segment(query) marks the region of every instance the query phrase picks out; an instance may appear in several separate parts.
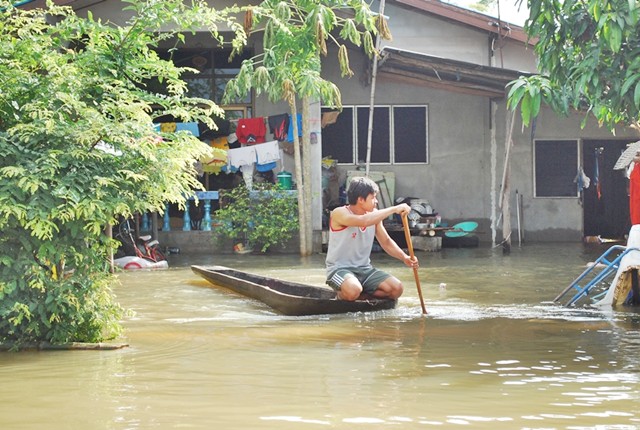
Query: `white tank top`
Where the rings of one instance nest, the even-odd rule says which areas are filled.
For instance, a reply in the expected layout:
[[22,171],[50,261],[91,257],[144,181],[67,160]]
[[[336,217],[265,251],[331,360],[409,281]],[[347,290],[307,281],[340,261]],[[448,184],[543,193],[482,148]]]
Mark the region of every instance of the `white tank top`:
[[[371,267],[370,260],[370,256],[375,235],[375,225],[364,228],[355,226],[345,227],[334,229],[330,218],[329,227],[329,238],[326,262],[327,273],[331,274],[340,267]],[[351,212],[350,208],[346,206],[349,211]]]

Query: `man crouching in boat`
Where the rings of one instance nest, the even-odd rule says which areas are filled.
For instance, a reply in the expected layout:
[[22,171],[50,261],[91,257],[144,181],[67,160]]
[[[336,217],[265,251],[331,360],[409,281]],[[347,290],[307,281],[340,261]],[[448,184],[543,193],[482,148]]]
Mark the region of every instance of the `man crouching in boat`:
[[368,297],[396,299],[401,296],[403,289],[402,283],[395,277],[372,266],[370,259],[374,236],[387,254],[402,261],[409,267],[418,267],[418,260],[406,254],[389,235],[383,225],[383,220],[394,214],[408,214],[411,209],[409,205],[403,204],[377,210],[377,196],[379,190],[377,184],[369,178],[356,177],[351,180],[347,192],[348,205],[334,209],[331,213],[329,224],[329,237],[326,261],[327,273],[327,284],[336,290],[339,299],[353,301],[361,297]]

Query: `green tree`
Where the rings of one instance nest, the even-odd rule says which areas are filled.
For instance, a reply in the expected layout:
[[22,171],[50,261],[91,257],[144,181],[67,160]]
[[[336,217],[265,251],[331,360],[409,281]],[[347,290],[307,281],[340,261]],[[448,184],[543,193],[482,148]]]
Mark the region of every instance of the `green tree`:
[[[12,7],[9,1],[0,0],[0,232],[0,341],[47,341],[58,343],[73,341],[98,341],[118,335],[122,310],[115,302],[109,286],[116,280],[109,274],[107,258],[115,243],[104,234],[104,229],[118,217],[146,211],[163,211],[165,201],[183,203],[184,196],[200,185],[194,176],[193,162],[210,149],[187,132],[163,133],[154,127],[154,119],[168,114],[186,121],[203,121],[214,127],[210,116],[222,113],[211,101],[187,97],[185,84],[180,77],[185,70],[159,58],[152,48],[164,41],[183,41],[182,32],[206,27],[219,41],[218,24],[229,26],[236,31],[235,48],[245,42],[243,30],[226,15],[197,0],[185,5],[182,0],[124,0],[131,17],[123,27],[92,18],[81,19],[69,8],[48,4],[46,9],[27,11]],[[152,90],[154,81],[166,88],[161,95]]]
[[539,59],[541,75],[523,77],[512,83],[509,95],[509,106],[513,109],[520,107],[523,124],[528,125],[538,115],[542,101],[557,111],[566,115],[571,108],[586,111],[584,122],[592,114],[600,124],[612,129],[617,125],[638,127],[640,112],[640,28],[638,24],[640,6],[633,0],[528,0],[530,13],[525,28],[530,37],[537,39],[535,51]]
[[253,32],[263,32],[263,52],[253,59],[245,60],[238,75],[227,85],[225,97],[229,100],[246,95],[253,88],[257,94],[265,93],[273,102],[283,100],[288,102],[293,119],[297,117],[297,101],[302,100],[303,132],[302,146],[298,140],[297,120],[293,125],[294,141],[295,175],[298,188],[298,208],[300,224],[300,255],[309,255],[311,251],[311,225],[310,142],[308,128],[308,108],[310,100],[321,100],[326,105],[341,108],[341,98],[339,90],[335,84],[321,77],[321,56],[327,56],[327,43],[334,43],[338,48],[338,59],[343,76],[351,76],[347,44],[363,48],[367,55],[375,56],[374,36],[379,32],[383,37],[391,38],[385,18],[371,11],[367,3],[361,0],[350,0],[339,2],[331,0],[267,0],[254,7],[246,7],[245,30]]

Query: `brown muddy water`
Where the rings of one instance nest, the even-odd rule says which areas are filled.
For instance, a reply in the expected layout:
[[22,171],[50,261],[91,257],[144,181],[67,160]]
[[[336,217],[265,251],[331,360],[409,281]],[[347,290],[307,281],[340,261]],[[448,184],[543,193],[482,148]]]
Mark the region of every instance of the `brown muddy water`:
[[122,273],[115,292],[121,304],[136,314],[124,321],[126,349],[111,351],[73,351],[0,353],[0,429],[11,429],[371,429],[474,428],[485,429],[640,429],[640,313],[633,310],[566,309],[548,302],[605,249],[578,244],[524,245],[505,257],[499,248],[445,249],[437,253],[417,253],[421,260],[420,277],[429,315],[422,317],[412,271],[382,254],[373,254],[374,263],[404,280],[406,291],[395,310],[366,314],[283,318],[259,303],[209,285],[190,271],[189,264],[219,264],[296,281],[323,284],[323,255],[302,259],[296,256],[171,256],[169,270]]

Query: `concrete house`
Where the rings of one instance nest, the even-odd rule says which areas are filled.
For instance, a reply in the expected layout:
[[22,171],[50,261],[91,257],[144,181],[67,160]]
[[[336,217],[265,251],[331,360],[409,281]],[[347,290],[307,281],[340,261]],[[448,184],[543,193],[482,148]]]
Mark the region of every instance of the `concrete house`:
[[[375,64],[356,47],[350,47],[350,64],[356,75],[348,79],[342,78],[333,51],[324,60],[323,75],[340,87],[344,109],[317,132],[312,161],[314,184],[314,229],[318,234],[322,228],[322,214],[328,204],[339,204],[339,195],[322,180],[321,157],[330,157],[336,165],[333,185],[343,185],[350,175],[365,173],[367,165],[372,176],[383,179],[387,201],[407,196],[424,200],[450,225],[470,219],[479,223],[478,235],[484,243],[498,243],[503,239],[501,202],[509,201],[514,240],[516,230],[528,241],[582,241],[584,236],[621,237],[629,230],[627,181],[622,172],[611,169],[627,143],[639,140],[631,129],[619,129],[614,135],[591,119],[581,126],[585,113],[577,112],[562,118],[544,106],[534,128],[524,128],[516,115],[512,135],[513,147],[507,145],[509,113],[506,108],[505,85],[523,74],[537,72],[534,48],[521,27],[436,0],[387,0],[383,12],[388,18],[393,41],[382,41],[381,56]],[[225,107],[230,118],[266,117],[287,112],[286,104],[274,105],[264,97],[253,97]],[[90,9],[94,16],[123,21],[122,3],[115,0],[63,0],[56,2],[71,5],[81,15]],[[226,52],[209,44],[203,34],[189,38],[182,59],[221,62]],[[205,74],[193,78],[194,86],[210,79],[211,97],[217,102],[225,82],[237,69],[237,64],[219,68],[214,64]],[[368,117],[372,98],[374,106],[371,148],[368,152]],[[260,50],[259,33],[250,39],[247,55]],[[279,167],[293,172],[293,158],[285,153]],[[318,103],[314,108],[319,122],[329,110]],[[502,201],[503,184],[508,183],[509,192]],[[24,5],[30,7],[45,3],[38,0]],[[378,10],[379,3],[374,1],[371,9]],[[209,2],[221,7],[228,2]],[[575,181],[581,171],[583,181]],[[509,169],[504,168],[508,154]]]
[[[391,134],[391,161],[373,162],[370,169],[395,172],[396,195],[426,198],[442,217],[451,221],[476,220],[485,234],[481,239],[498,242],[502,239],[500,199],[504,172],[508,113],[506,109],[505,84],[525,73],[537,73],[534,50],[520,27],[438,1],[410,0],[389,0],[383,13],[388,16],[393,40],[384,43],[379,63],[375,97],[375,106],[390,106],[394,120],[395,108],[405,106],[427,106],[426,152],[403,158],[398,146],[424,146],[424,141],[413,134],[411,143],[403,142],[404,135],[396,129]],[[616,130],[615,136],[591,119],[581,128],[584,113],[576,112],[568,117],[559,116],[544,107],[533,130],[523,128],[517,116],[513,130],[513,146],[510,151],[511,224],[515,230],[519,222],[527,241],[580,241],[585,236],[622,237],[629,229],[626,177],[611,168],[627,143],[638,140],[637,134],[629,130]],[[367,82],[352,83],[334,76],[343,92],[344,104],[368,105],[370,90]],[[581,191],[574,179],[581,167],[592,184]],[[328,142],[328,130],[323,135],[323,154],[331,154],[333,142]],[[341,170],[354,168],[348,162],[340,165]]]

